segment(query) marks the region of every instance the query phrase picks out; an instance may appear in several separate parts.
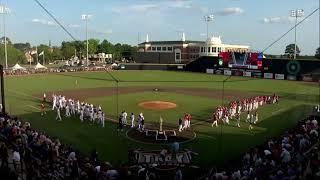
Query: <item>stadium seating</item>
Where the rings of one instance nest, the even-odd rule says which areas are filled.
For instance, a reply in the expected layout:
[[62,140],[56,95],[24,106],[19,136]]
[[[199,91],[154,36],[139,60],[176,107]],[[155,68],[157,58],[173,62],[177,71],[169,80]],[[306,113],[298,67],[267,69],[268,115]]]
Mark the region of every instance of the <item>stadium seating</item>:
[[204,175],[199,179],[233,179],[237,180],[244,179],[269,179],[273,180],[282,179],[320,179],[320,153],[319,134],[320,130],[318,124],[320,117],[311,116],[308,118],[299,122],[295,128],[289,130],[281,136],[271,139],[262,146],[252,149],[245,154],[242,159],[239,159],[233,162],[233,164],[240,164],[237,166],[215,169],[211,169],[208,174]]
[[[5,117],[0,117],[0,142],[3,142],[0,146],[1,164],[0,168],[1,174],[1,179],[16,179],[19,177],[22,179],[130,179],[131,177],[128,170],[128,166],[123,163],[118,169],[113,168],[111,164],[107,162],[99,162],[97,159],[97,154],[94,150],[90,158],[82,156],[70,146],[61,144],[59,139],[52,138],[42,132],[39,132],[31,128],[30,124],[21,122],[17,118]],[[21,157],[15,161],[15,160],[17,156]]]

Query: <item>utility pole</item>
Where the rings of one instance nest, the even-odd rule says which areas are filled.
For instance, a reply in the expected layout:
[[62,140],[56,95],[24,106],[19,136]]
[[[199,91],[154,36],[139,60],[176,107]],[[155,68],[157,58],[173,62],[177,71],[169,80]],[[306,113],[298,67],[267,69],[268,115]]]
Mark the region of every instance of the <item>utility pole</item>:
[[209,51],[208,46],[209,31],[209,22],[213,21],[214,20],[214,16],[211,14],[212,15],[208,15],[204,16],[204,19],[206,23],[206,48],[205,50],[207,57],[209,52],[208,49]]
[[291,17],[294,17],[295,19],[295,31],[294,46],[295,44],[294,51],[294,59],[296,59],[297,49],[297,42],[296,44],[297,38],[297,27],[298,17],[303,17],[304,13],[304,10],[302,9],[295,9],[297,10],[292,10],[291,13]]
[[4,39],[4,44],[5,54],[4,52],[5,56],[5,67],[7,70],[8,66],[7,50],[7,44],[6,29],[6,18],[5,16],[10,13],[10,9],[4,6],[5,5],[0,5],[0,14],[4,15],[3,16],[3,23]]
[[89,50],[88,33],[88,21],[92,16],[93,15],[84,14],[82,15],[81,16],[82,20],[86,21],[85,22],[86,30],[86,66],[90,65],[89,64],[89,54],[88,50]]

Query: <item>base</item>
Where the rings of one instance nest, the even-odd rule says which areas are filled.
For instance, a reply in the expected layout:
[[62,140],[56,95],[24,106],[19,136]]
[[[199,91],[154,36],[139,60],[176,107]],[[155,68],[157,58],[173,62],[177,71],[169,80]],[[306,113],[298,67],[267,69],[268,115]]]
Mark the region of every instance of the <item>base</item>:
[[157,133],[156,138],[157,141],[167,141],[167,136],[165,132],[166,131],[161,131]]

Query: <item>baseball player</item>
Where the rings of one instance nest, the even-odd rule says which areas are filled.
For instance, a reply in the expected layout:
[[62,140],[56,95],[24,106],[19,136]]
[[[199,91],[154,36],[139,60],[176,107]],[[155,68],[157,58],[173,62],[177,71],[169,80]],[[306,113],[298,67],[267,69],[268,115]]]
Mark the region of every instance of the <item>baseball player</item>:
[[122,115],[123,121],[123,125],[126,126],[127,122],[127,115],[128,115],[126,111],[123,111]]
[[105,126],[105,115],[106,114],[102,113],[102,117],[101,122],[103,129]]
[[188,114],[187,117],[187,128],[190,128],[191,122],[192,117],[191,114]]
[[67,106],[66,104],[65,111],[66,109],[65,117],[70,117],[71,116],[70,113],[70,108],[69,103]]
[[241,128],[240,127],[240,115],[241,114],[237,113],[236,118],[237,123],[237,127]]
[[217,113],[213,113],[212,117],[213,123],[212,124],[212,128],[215,124],[216,128],[218,125],[218,114]]
[[80,119],[82,123],[84,120],[84,106],[82,106],[80,110]]
[[186,112],[183,119],[184,123],[182,130],[186,129],[188,126],[188,115]]
[[46,101],[46,94],[44,92],[43,97],[43,103],[47,102]]
[[74,100],[69,101],[71,102],[71,114],[74,115],[75,115],[75,105]]
[[254,123],[255,125],[258,121],[258,114],[259,113],[255,112],[254,117]]
[[252,130],[253,128],[252,124],[253,124],[255,120],[254,121],[254,116],[252,114],[251,117],[249,121],[250,125],[249,123],[249,130]]
[[130,116],[131,120],[131,128],[134,128],[135,126],[135,121],[134,123],[135,119],[134,113],[131,113],[131,118]]
[[44,103],[41,103],[40,110],[41,108],[41,116],[42,116],[47,113],[45,111],[45,107]]
[[56,120],[60,119],[58,120],[61,121],[62,121],[60,111],[60,107],[59,106],[55,109],[57,109],[57,113]]
[[246,123],[247,122],[251,123],[250,122],[251,116],[250,117],[250,112],[248,110],[247,115]]
[[54,110],[57,104],[57,96],[53,94],[52,97],[53,101],[52,99],[53,106],[52,104],[52,110]]
[[178,122],[179,124],[179,132],[181,132],[183,128],[182,123],[182,119],[180,117]]

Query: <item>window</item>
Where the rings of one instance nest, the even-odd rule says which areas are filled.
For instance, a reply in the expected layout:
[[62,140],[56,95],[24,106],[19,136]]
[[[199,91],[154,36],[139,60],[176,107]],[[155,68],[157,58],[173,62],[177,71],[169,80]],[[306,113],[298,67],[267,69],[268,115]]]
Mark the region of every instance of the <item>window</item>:
[[161,47],[157,47],[157,51],[161,51]]
[[172,51],[172,47],[168,47],[167,49],[168,51]]
[[216,47],[212,47],[212,52],[217,52],[217,48]]
[[167,47],[162,47],[162,51],[167,51]]
[[181,59],[181,53],[176,53],[176,59]]
[[221,47],[219,47],[218,50],[218,52],[221,52]]
[[175,55],[175,61],[176,63],[180,63],[181,61],[181,53],[180,52],[176,52]]
[[203,52],[203,48],[202,46],[200,51]]
[[208,53],[210,53],[210,49],[212,48],[208,47]]
[[152,47],[152,51],[156,51],[156,47]]
[[147,51],[150,51],[151,49],[151,47],[149,47],[148,46]]

